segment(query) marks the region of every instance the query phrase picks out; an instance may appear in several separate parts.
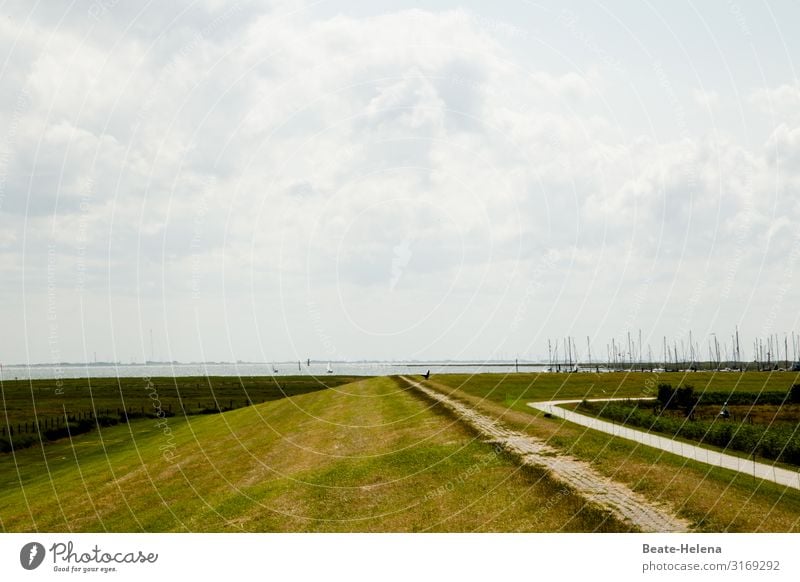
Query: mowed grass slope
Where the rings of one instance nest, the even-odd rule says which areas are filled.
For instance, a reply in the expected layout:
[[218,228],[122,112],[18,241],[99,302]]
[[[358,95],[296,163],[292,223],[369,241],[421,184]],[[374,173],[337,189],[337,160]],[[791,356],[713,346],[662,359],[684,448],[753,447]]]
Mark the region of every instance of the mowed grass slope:
[[624,531],[628,529],[541,474],[525,472],[472,435],[389,378],[374,378],[215,415],[167,419],[169,434],[152,419],[144,419],[0,457],[0,526],[3,531],[575,531]]
[[[746,474],[712,467],[554,418],[546,418],[542,413],[527,406],[527,402],[556,399],[642,396],[644,382],[651,374],[519,374],[502,379],[495,375],[457,376],[438,376],[431,378],[430,385],[473,406],[510,427],[542,439],[572,456],[588,462],[609,478],[623,483],[655,502],[667,503],[681,516],[690,520],[698,531],[721,532],[800,532],[800,491],[757,480]],[[785,391],[798,379],[795,373],[751,373],[742,374],[726,373],[694,373],[686,376],[686,382],[694,385],[697,392],[708,386],[708,391]],[[677,387],[679,374],[660,374]]]

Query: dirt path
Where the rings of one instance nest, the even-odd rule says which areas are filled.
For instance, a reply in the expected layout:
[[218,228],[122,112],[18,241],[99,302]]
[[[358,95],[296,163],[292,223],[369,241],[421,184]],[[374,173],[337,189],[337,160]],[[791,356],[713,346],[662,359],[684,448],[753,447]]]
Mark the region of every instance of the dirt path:
[[[610,434],[693,460],[728,469],[795,489],[800,489],[800,472],[788,470],[771,465],[689,444],[662,436],[603,420],[562,408],[560,405],[578,403],[581,399],[575,400],[562,400],[547,402],[531,402],[528,406],[582,426]],[[610,401],[627,399],[590,399],[590,401]]]
[[481,414],[472,408],[445,395],[403,376],[403,380],[429,398],[449,409],[460,419],[493,443],[497,443],[506,451],[516,456],[521,464],[546,469],[553,478],[569,486],[586,499],[605,508],[619,519],[644,532],[681,532],[690,530],[688,521],[676,517],[665,507],[656,505],[626,486],[603,477],[587,463],[561,453],[541,440],[504,427],[490,418]]

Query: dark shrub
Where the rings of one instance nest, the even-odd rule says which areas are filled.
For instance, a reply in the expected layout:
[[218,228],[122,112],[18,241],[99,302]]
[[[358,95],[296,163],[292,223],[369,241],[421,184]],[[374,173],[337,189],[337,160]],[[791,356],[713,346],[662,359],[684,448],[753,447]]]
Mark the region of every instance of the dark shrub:
[[95,423],[94,419],[77,419],[69,422],[64,426],[49,429],[43,432],[43,435],[46,440],[56,440],[85,433],[90,431],[95,427]]
[[694,388],[690,385],[686,385],[686,386],[678,388],[675,394],[675,408],[683,410],[686,414],[688,416],[694,408],[698,401],[697,397],[694,393]]
[[117,425],[119,422],[119,418],[115,416],[107,415],[100,415],[96,417],[96,423],[101,427],[105,427]]
[[59,427],[53,428],[48,429],[43,432],[43,437],[47,440],[56,440],[68,436],[68,432],[67,427],[63,426]]
[[24,434],[20,435],[17,435],[13,437],[0,437],[0,452],[7,453],[13,450],[18,450],[30,447],[36,443],[38,439],[31,435]]
[[674,391],[670,384],[658,384],[658,400],[662,407],[663,408],[670,408],[673,400],[674,395]]

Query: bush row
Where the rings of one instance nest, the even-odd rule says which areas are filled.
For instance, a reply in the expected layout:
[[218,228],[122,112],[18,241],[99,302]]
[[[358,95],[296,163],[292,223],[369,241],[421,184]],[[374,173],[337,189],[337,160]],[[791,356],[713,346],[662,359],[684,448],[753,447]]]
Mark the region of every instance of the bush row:
[[34,434],[27,433],[0,437],[0,452],[5,453],[30,447],[41,441],[51,441],[92,431],[97,426],[106,427],[118,424],[122,418],[110,415],[98,415],[97,417],[75,419],[61,426],[46,429]]
[[[19,450],[33,446],[41,441],[52,441],[89,432],[98,426],[103,427],[111,426],[137,419],[146,418],[173,417],[174,413],[170,410],[161,411],[160,416],[154,412],[131,409],[127,411],[123,409],[119,415],[109,414],[100,414],[96,416],[71,416],[66,424],[48,428],[39,425],[40,429],[36,431],[36,425],[32,424],[32,432],[16,433],[12,435],[10,430],[0,438],[0,453],[7,453],[13,450]],[[202,414],[214,414],[235,409],[231,400],[231,406],[215,407],[204,406],[192,411],[186,410],[185,413]]]
[[691,385],[681,386],[674,390],[670,384],[658,384],[658,400],[667,408],[690,408],[695,404],[720,404],[739,405],[762,404],[781,405],[787,403],[800,403],[800,384],[793,385],[788,392],[708,392],[696,393]]
[[730,405],[749,405],[753,404],[770,405],[781,405],[790,402],[786,392],[735,392],[731,393],[721,392],[707,392],[699,395],[699,404],[718,404],[722,405],[726,402]]

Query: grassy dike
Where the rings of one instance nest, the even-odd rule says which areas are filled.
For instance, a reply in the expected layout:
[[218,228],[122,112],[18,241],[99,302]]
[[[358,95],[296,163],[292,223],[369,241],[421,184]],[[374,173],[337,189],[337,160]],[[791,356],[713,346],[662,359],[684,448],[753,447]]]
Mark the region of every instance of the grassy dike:
[[139,420],[0,456],[0,528],[4,531],[282,531],[625,531],[625,527],[538,472],[522,471],[487,444],[476,441],[464,428],[388,378],[372,378],[214,415]]
[[757,480],[747,475],[702,464],[553,418],[546,418],[544,414],[527,406],[528,401],[576,398],[599,398],[648,396],[645,383],[648,378],[659,376],[658,382],[668,382],[677,387],[681,378],[700,392],[704,389],[716,391],[772,391],[785,390],[798,380],[795,373],[749,373],[741,374],[722,373],[662,374],[522,374],[505,377],[490,374],[470,376],[436,376],[427,384],[477,408],[511,427],[541,439],[575,457],[588,462],[605,476],[625,484],[656,502],[668,503],[683,517],[690,520],[698,531],[719,532],[800,532],[800,491]]

